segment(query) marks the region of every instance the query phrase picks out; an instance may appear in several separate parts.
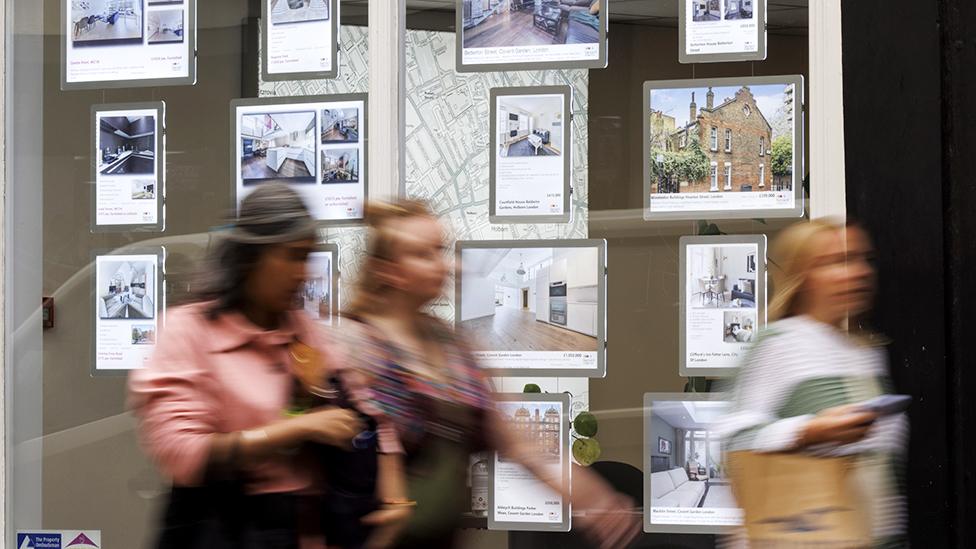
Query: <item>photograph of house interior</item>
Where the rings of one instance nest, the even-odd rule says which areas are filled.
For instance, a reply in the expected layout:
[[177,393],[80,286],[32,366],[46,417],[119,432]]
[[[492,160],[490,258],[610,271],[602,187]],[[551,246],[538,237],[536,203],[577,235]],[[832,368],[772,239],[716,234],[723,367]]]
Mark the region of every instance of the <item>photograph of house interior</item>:
[[338,143],[354,143],[359,141],[359,108],[345,108],[343,109],[326,109],[322,111],[321,140],[321,144]]
[[461,267],[460,325],[477,339],[478,350],[505,351],[597,351],[598,322],[598,292],[599,253],[596,247],[574,248],[483,248],[462,250]]
[[71,0],[70,9],[71,26],[70,37],[72,46],[100,46],[134,44],[143,44],[143,0]]
[[150,200],[155,198],[155,182],[152,180],[136,180],[131,182],[131,198],[134,200]]
[[560,95],[519,95],[519,96],[498,96],[498,112],[497,128],[500,157],[517,157],[560,156],[563,148],[563,119],[564,97]]
[[[652,401],[650,422],[644,438],[651,456],[650,493],[651,506],[658,508],[733,508],[737,507],[723,467],[722,442],[711,430],[711,426],[728,411],[730,403],[719,401]],[[662,453],[661,446],[669,446],[670,453]],[[669,441],[669,445],[660,444],[661,439]]]
[[329,0],[267,0],[269,4],[269,11],[272,24],[296,23],[305,22],[329,20],[330,12]]
[[154,276],[155,265],[150,261],[110,261],[98,261],[97,271],[98,289],[97,309],[99,318],[104,319],[152,319],[155,313],[153,299],[155,291],[154,286],[155,281]]
[[688,265],[687,294],[688,304],[691,308],[748,309],[756,309],[756,246],[749,244],[739,245],[690,245],[687,251]]
[[752,19],[753,15],[753,0],[725,0],[725,20],[745,20]]
[[477,48],[598,43],[600,36],[600,10],[601,0],[462,0],[463,48]]
[[721,6],[722,0],[686,0],[692,4],[692,17],[693,21],[697,22],[718,21],[722,21],[721,10]]
[[359,180],[359,149],[354,147],[352,148],[339,148],[323,149],[321,153],[323,170],[322,179],[322,184],[343,183],[357,183]]
[[287,183],[312,183],[316,181],[315,149],[316,113],[311,111],[280,113],[255,113],[242,115],[240,124],[241,140],[241,175],[245,185],[262,181],[277,180]]
[[330,319],[332,314],[333,285],[332,278],[333,272],[331,252],[314,252],[309,255],[306,268],[308,276],[299,293],[297,307],[304,310],[312,319],[323,320]]
[[148,44],[181,43],[184,39],[184,22],[183,20],[184,12],[182,8],[174,9],[151,11],[147,15],[148,40]]
[[99,123],[97,165],[96,169],[100,175],[150,175],[155,173],[155,131],[155,116],[100,116]]

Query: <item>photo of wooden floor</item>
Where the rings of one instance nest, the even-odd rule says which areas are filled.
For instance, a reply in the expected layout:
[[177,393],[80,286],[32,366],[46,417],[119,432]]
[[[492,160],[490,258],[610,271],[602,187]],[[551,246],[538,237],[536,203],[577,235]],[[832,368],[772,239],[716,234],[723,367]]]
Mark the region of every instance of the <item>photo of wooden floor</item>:
[[516,45],[523,46],[548,45],[565,43],[550,34],[534,26],[534,14],[528,11],[522,12],[515,12],[503,11],[502,13],[490,16],[485,21],[470,29],[463,31],[464,48],[500,47]]
[[540,145],[538,149],[533,146],[528,138],[519,141],[508,146],[507,157],[547,156],[558,156],[559,153],[551,149],[550,145]]
[[73,17],[74,21],[72,36],[72,45],[77,46],[95,46],[134,43],[142,43],[143,31],[143,20],[140,12],[131,12],[114,11],[101,14],[81,14]]
[[475,336],[479,345],[485,350],[500,351],[549,351],[556,350],[568,352],[597,351],[597,338],[536,320],[536,314],[527,309],[516,309],[497,307],[494,315],[469,320],[461,322],[462,328]]
[[264,156],[254,155],[250,157],[242,159],[242,176],[244,180],[257,179],[267,179],[284,178],[291,179],[312,178],[311,182],[314,182],[314,177],[303,163],[293,159],[285,159],[277,173],[269,167]]

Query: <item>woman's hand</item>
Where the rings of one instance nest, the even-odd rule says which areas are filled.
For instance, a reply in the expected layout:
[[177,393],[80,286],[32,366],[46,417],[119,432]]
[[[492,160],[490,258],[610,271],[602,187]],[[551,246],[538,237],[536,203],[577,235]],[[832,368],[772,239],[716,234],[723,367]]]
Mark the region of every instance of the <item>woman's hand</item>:
[[634,503],[628,497],[607,489],[600,500],[591,505],[586,505],[584,515],[573,518],[574,522],[578,522],[591,542],[602,549],[617,549],[627,547],[641,531],[641,516],[636,512]]
[[367,428],[356,413],[348,409],[336,408],[326,408],[306,413],[289,420],[296,423],[303,440],[349,449],[352,448],[352,439]]
[[394,507],[383,507],[363,517],[362,522],[375,528],[365,543],[365,549],[383,549],[393,546],[399,534],[408,521],[412,514],[412,508],[408,506],[396,506]]
[[826,443],[843,444],[853,443],[859,441],[865,437],[874,423],[879,417],[877,413],[863,410],[856,405],[846,405],[825,409],[807,423],[799,437],[798,446],[802,448],[813,445]]

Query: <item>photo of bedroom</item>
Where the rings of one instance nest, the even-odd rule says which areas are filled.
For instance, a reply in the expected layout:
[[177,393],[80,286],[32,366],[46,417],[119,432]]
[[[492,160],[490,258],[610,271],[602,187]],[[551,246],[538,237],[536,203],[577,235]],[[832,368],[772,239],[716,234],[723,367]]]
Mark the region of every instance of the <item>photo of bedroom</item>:
[[705,308],[732,309],[741,308],[756,309],[756,276],[755,267],[756,245],[693,245],[688,247],[688,278],[687,282],[688,294],[688,305],[692,308]]
[[103,116],[98,119],[97,171],[101,176],[128,175],[150,175],[155,173],[155,161],[156,131],[155,116]]
[[[730,402],[719,401],[691,400],[686,401],[666,400],[655,400],[651,404],[645,439],[650,455],[650,502],[652,508],[695,508],[738,509],[723,464],[722,441],[711,429],[715,422],[728,412]],[[662,452],[662,441],[666,442],[668,452]]]
[[359,180],[359,152],[358,148],[334,148],[330,149],[323,149],[321,153],[323,170],[322,175],[322,184],[348,183],[357,183]]
[[[516,438],[534,450],[534,454],[540,457],[541,461],[549,463],[558,463],[562,457],[561,440],[561,427],[562,415],[560,411],[561,405],[556,402],[500,402],[496,405],[507,425]],[[498,454],[498,461],[504,463],[510,461],[502,454]]]
[[184,39],[184,10],[180,8],[178,9],[172,9],[152,11],[148,13],[147,21],[148,37],[148,44],[182,43]]
[[596,351],[599,332],[598,280],[599,256],[598,248],[503,248],[463,249],[461,256],[460,326],[469,333],[476,334],[480,350],[501,351]]
[[98,261],[97,274],[97,311],[100,319],[152,319],[155,315],[153,299],[155,292],[155,265],[150,261]]
[[463,48],[484,48],[514,46],[534,46],[572,44],[596,44],[600,37],[600,10],[601,0],[462,0]]
[[143,44],[143,0],[71,0],[70,9],[71,26],[70,31],[71,44],[75,47],[120,45],[129,44]]
[[316,179],[315,149],[316,113],[312,111],[296,112],[241,114],[240,131],[241,176],[245,185],[268,181],[279,181],[287,183],[314,183]]
[[359,108],[346,108],[344,109],[326,109],[322,111],[321,140],[321,144],[342,143],[355,143],[359,141]]
[[756,330],[756,313],[752,311],[742,311],[730,310],[723,313],[724,327],[723,335],[725,343],[747,343],[752,341]]
[[276,25],[280,24],[330,20],[330,0],[267,0],[269,4],[269,10],[271,23]]
[[497,139],[500,157],[520,157],[561,156],[563,147],[563,121],[564,97],[560,95],[512,95],[498,97]]

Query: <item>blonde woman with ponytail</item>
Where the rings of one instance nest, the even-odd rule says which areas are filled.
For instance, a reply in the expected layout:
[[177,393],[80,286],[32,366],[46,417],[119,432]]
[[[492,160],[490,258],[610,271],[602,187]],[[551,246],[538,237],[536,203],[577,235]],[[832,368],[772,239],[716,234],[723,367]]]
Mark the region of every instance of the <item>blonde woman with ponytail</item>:
[[[868,236],[862,228],[822,219],[795,224],[782,232],[771,247],[769,260],[772,286],[768,326],[747,355],[732,388],[733,410],[721,427],[729,453],[742,452],[763,455],[788,454],[818,458],[845,457],[857,462],[857,512],[863,517],[865,546],[901,546],[904,534],[904,500],[894,488],[907,437],[907,423],[903,413],[880,415],[862,403],[890,391],[889,375],[881,338],[862,328],[875,293],[876,274],[871,261],[873,250]],[[791,493],[786,486],[780,495],[798,502],[804,494]],[[750,510],[746,504],[746,521],[751,524]],[[736,490],[749,490],[740,480]]]

